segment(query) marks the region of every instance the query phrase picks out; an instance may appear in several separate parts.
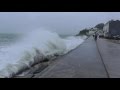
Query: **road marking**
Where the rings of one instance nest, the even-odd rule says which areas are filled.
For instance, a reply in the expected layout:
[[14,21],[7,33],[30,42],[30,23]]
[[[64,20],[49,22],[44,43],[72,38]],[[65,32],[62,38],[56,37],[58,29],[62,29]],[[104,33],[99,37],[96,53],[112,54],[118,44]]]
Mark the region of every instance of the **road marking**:
[[99,54],[104,67],[107,74],[107,77],[110,78],[110,77],[105,64],[101,54],[98,46],[97,41],[95,42],[96,44],[96,46]]

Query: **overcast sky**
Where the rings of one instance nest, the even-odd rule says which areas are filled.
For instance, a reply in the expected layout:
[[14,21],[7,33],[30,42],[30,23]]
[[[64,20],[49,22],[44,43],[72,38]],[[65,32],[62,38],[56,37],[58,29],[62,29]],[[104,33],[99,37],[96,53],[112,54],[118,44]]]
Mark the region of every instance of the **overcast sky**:
[[80,30],[85,28],[94,27],[96,24],[101,23],[106,23],[108,20],[115,19],[115,20],[118,19],[120,20],[120,13],[118,12],[0,12],[0,32],[24,32],[37,29],[42,27],[43,28],[47,28],[49,30],[54,31],[60,34],[77,34]]

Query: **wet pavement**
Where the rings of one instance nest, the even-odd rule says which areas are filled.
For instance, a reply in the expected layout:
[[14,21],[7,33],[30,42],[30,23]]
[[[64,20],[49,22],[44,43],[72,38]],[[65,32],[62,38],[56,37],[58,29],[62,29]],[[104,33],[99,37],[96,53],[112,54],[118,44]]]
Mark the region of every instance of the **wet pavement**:
[[110,78],[120,78],[120,44],[117,43],[117,40],[111,40],[103,39],[99,39],[97,43],[98,45],[98,47],[100,51],[105,65],[108,72]]
[[56,62],[55,62],[49,66],[40,73],[36,74],[34,78],[103,78],[116,77],[120,77],[120,61],[119,57],[120,49],[120,45],[109,41],[109,40],[100,39],[97,41],[97,45],[96,43],[93,38],[94,37],[91,37],[89,38],[77,48],[71,52],[64,56],[57,59]]

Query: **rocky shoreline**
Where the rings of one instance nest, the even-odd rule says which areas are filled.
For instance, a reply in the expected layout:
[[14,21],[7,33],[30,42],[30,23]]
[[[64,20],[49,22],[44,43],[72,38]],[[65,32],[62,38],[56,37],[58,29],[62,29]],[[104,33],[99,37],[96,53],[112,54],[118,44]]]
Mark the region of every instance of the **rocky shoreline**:
[[77,48],[74,49],[67,53],[63,55],[58,55],[54,57],[51,57],[51,59],[45,59],[41,61],[38,63],[37,63],[29,68],[24,70],[21,72],[12,77],[13,78],[38,78],[38,74],[39,74],[50,65],[54,63],[56,63],[54,62],[58,60],[57,59],[62,57],[66,55],[67,54],[68,54],[74,50]]
[[53,62],[57,59],[55,58],[51,59],[47,60],[49,59],[46,60],[46,59],[34,65],[20,73],[19,73],[16,75],[11,78],[32,78],[36,77],[36,74],[40,73],[42,71],[47,67]]
[[[66,55],[67,54],[68,54],[79,47],[81,44],[79,46],[74,49],[63,55],[57,55],[57,54],[52,57],[49,57],[39,62],[34,65],[33,65],[29,68],[25,70],[24,70],[16,75],[11,78],[38,78],[38,74],[39,74],[50,65],[54,63],[56,63],[54,62],[58,60],[57,59],[62,57]],[[84,40],[86,40],[90,37],[88,37]],[[40,58],[36,58],[38,59]],[[38,60],[38,61],[39,61],[40,60]]]

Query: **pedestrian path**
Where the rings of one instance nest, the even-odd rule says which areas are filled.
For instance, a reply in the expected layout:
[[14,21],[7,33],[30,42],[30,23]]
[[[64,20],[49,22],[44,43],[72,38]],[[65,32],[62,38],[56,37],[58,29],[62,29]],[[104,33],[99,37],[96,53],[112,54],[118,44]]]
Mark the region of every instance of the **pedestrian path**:
[[44,78],[108,78],[108,76],[105,68],[103,63],[101,59],[101,57],[97,48],[96,43],[93,38],[94,37],[91,37],[89,38],[82,44],[77,48],[68,54],[60,58],[59,57],[57,61],[56,59],[56,62],[52,64],[40,73],[35,76],[35,77]]

